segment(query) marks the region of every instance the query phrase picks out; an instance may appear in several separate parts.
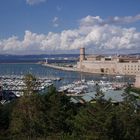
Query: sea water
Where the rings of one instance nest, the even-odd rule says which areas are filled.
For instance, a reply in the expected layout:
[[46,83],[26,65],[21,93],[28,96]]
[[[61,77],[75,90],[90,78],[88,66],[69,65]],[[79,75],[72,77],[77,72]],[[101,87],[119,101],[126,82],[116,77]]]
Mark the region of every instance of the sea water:
[[134,79],[130,77],[125,76],[121,77],[123,78],[117,79],[113,76],[109,75],[102,76],[104,75],[99,74],[95,74],[83,73],[77,72],[65,71],[52,68],[46,66],[42,66],[41,64],[21,63],[6,63],[4,64],[0,64],[0,76],[9,76],[14,75],[23,76],[29,73],[30,73],[36,76],[36,77],[40,77],[53,78],[61,78],[61,81],[54,83],[58,86],[59,85],[64,85],[74,82],[72,81],[77,81],[82,79],[89,80],[93,80],[97,81],[102,80],[107,81],[128,82],[134,81]]

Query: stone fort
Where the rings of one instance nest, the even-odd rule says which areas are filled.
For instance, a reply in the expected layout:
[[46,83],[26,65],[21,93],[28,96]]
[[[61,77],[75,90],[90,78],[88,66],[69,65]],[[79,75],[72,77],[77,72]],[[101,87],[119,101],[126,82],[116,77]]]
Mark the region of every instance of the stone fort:
[[116,55],[112,56],[94,55],[85,55],[85,48],[81,48],[80,51],[80,58],[78,63],[77,64],[77,69],[78,67],[79,71],[93,73],[107,74],[124,75],[136,75],[140,73],[140,58],[139,56],[127,55]]

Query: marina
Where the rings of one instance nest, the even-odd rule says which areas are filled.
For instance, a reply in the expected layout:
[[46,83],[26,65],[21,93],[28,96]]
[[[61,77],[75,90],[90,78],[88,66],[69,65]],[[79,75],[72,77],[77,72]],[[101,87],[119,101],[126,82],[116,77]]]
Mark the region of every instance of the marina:
[[[24,83],[23,78],[26,74],[30,73],[32,74],[38,79],[39,85],[36,90],[37,90],[43,93],[43,92],[47,91],[48,87],[52,85],[54,85],[58,91],[58,92],[62,93],[63,92],[67,94],[67,96],[69,96],[78,97],[76,96],[83,97],[88,95],[88,94],[95,93],[95,92],[97,88],[97,84],[100,88],[100,89],[104,94],[108,92],[113,92],[116,90],[123,90],[127,84],[133,84],[134,82],[134,77],[130,77],[118,75],[114,76],[115,75],[108,75],[94,74],[84,73],[73,71],[60,70],[58,69],[46,66],[42,66],[41,64],[31,64],[27,63],[29,64],[0,64],[0,84],[3,90],[4,91],[8,93],[12,92],[13,93],[18,97],[22,96],[25,88],[25,84]],[[114,96],[113,94],[109,94],[107,95]],[[116,99],[117,98],[117,96],[121,97],[118,95],[116,95]]]
[[[18,97],[22,96],[24,91],[26,88],[26,86],[24,76],[19,76],[14,75],[10,76],[1,76],[0,79],[0,85],[1,89],[5,92],[12,92]],[[55,81],[59,81],[61,79],[59,78],[51,78],[53,79],[49,78],[49,79],[46,77],[41,78],[39,77],[36,82],[37,86],[34,90],[41,92],[45,90],[50,86],[53,85],[54,80]]]
[[71,96],[73,100],[73,98],[75,98],[82,99],[87,102],[88,101],[95,99],[97,94],[100,93],[104,96],[104,99],[109,100],[111,100],[113,102],[122,102],[125,94],[124,90],[127,86],[127,83],[110,82],[106,81],[101,81],[103,80],[97,81],[92,81],[94,80],[89,81],[81,80],[82,81],[77,81],[72,83],[72,84],[65,85],[60,87],[58,91],[58,92],[62,93],[64,92],[67,96]]

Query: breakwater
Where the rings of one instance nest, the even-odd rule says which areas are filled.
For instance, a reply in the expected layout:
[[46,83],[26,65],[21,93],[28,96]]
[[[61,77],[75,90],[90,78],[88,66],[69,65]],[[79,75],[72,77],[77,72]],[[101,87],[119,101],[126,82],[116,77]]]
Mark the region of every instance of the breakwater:
[[75,67],[69,67],[59,66],[51,64],[46,64],[48,63],[42,65],[45,66],[57,69],[67,71],[78,71],[76,72],[80,71],[79,72],[81,71]]

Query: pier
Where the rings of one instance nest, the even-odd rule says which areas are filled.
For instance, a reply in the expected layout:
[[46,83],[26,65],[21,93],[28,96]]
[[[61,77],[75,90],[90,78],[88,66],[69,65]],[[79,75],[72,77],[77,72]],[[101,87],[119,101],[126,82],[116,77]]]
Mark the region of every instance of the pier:
[[67,71],[78,71],[80,70],[75,67],[68,67],[60,66],[52,64],[45,63],[45,64],[42,65],[45,66],[57,69]]

